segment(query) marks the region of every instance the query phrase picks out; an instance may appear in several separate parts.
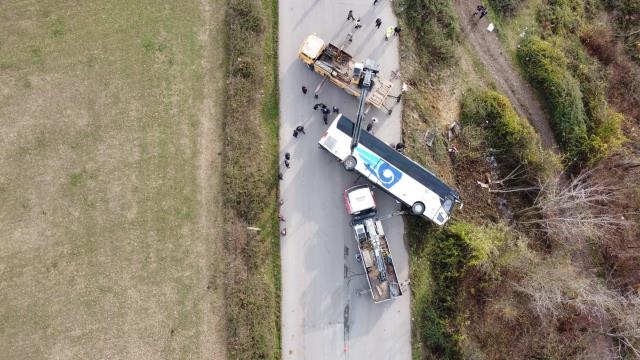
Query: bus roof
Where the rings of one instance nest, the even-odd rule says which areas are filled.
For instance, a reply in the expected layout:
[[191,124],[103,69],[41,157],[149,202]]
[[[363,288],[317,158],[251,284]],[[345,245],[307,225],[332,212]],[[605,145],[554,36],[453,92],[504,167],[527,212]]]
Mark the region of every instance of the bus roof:
[[[449,199],[459,202],[460,198],[458,193],[429,171],[420,165],[411,160],[382,141],[365,131],[361,131],[359,142],[364,146],[371,150],[406,174],[422,184],[438,195],[441,199]],[[353,122],[343,115],[340,118],[337,124],[337,129],[351,137],[355,126]]]

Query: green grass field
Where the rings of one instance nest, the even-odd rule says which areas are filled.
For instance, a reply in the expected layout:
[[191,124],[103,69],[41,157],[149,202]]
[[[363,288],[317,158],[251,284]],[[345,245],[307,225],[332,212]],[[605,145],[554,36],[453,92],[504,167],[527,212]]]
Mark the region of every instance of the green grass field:
[[[224,76],[220,26],[224,10],[213,0],[208,17],[203,14],[207,1],[64,1],[43,0],[0,2],[0,272],[0,357],[11,359],[68,358],[128,358],[132,359],[193,358],[224,354],[224,340],[215,311],[224,280],[216,276],[222,256],[218,211],[219,155],[208,147],[202,148],[202,122],[217,122],[222,95],[210,99],[224,83],[205,84]],[[205,140],[219,143],[215,136]]]

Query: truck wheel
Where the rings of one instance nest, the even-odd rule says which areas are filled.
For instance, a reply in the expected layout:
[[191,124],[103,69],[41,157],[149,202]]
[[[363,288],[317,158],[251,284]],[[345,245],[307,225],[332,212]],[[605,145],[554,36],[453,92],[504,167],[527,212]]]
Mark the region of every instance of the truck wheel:
[[411,208],[411,213],[414,215],[422,215],[425,210],[425,205],[421,202],[417,202],[413,204]]
[[357,162],[356,158],[353,156],[349,155],[343,162],[343,165],[346,171],[352,171],[356,168]]

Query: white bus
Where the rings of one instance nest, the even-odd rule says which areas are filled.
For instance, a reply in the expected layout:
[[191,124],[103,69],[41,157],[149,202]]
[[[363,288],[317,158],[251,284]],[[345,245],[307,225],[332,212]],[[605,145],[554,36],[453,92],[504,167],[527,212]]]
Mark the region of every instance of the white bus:
[[411,160],[382,141],[365,131],[361,131],[359,141],[351,156],[351,143],[354,123],[340,113],[318,142],[320,146],[334,155],[341,161],[347,170],[353,170],[365,177],[375,185],[405,205],[411,208],[411,212],[415,215],[420,215],[442,226],[451,216],[455,203],[462,203],[458,193],[433,174],[420,165]]

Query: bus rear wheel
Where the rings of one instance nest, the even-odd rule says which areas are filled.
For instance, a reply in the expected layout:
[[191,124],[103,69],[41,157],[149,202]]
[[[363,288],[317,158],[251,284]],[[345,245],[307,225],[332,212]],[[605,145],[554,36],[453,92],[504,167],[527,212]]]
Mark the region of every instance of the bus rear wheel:
[[414,215],[422,215],[425,210],[425,205],[421,202],[417,202],[413,204],[411,208],[411,213]]
[[343,161],[343,165],[346,171],[352,171],[356,168],[357,162],[357,161],[355,157],[351,155],[350,155]]

